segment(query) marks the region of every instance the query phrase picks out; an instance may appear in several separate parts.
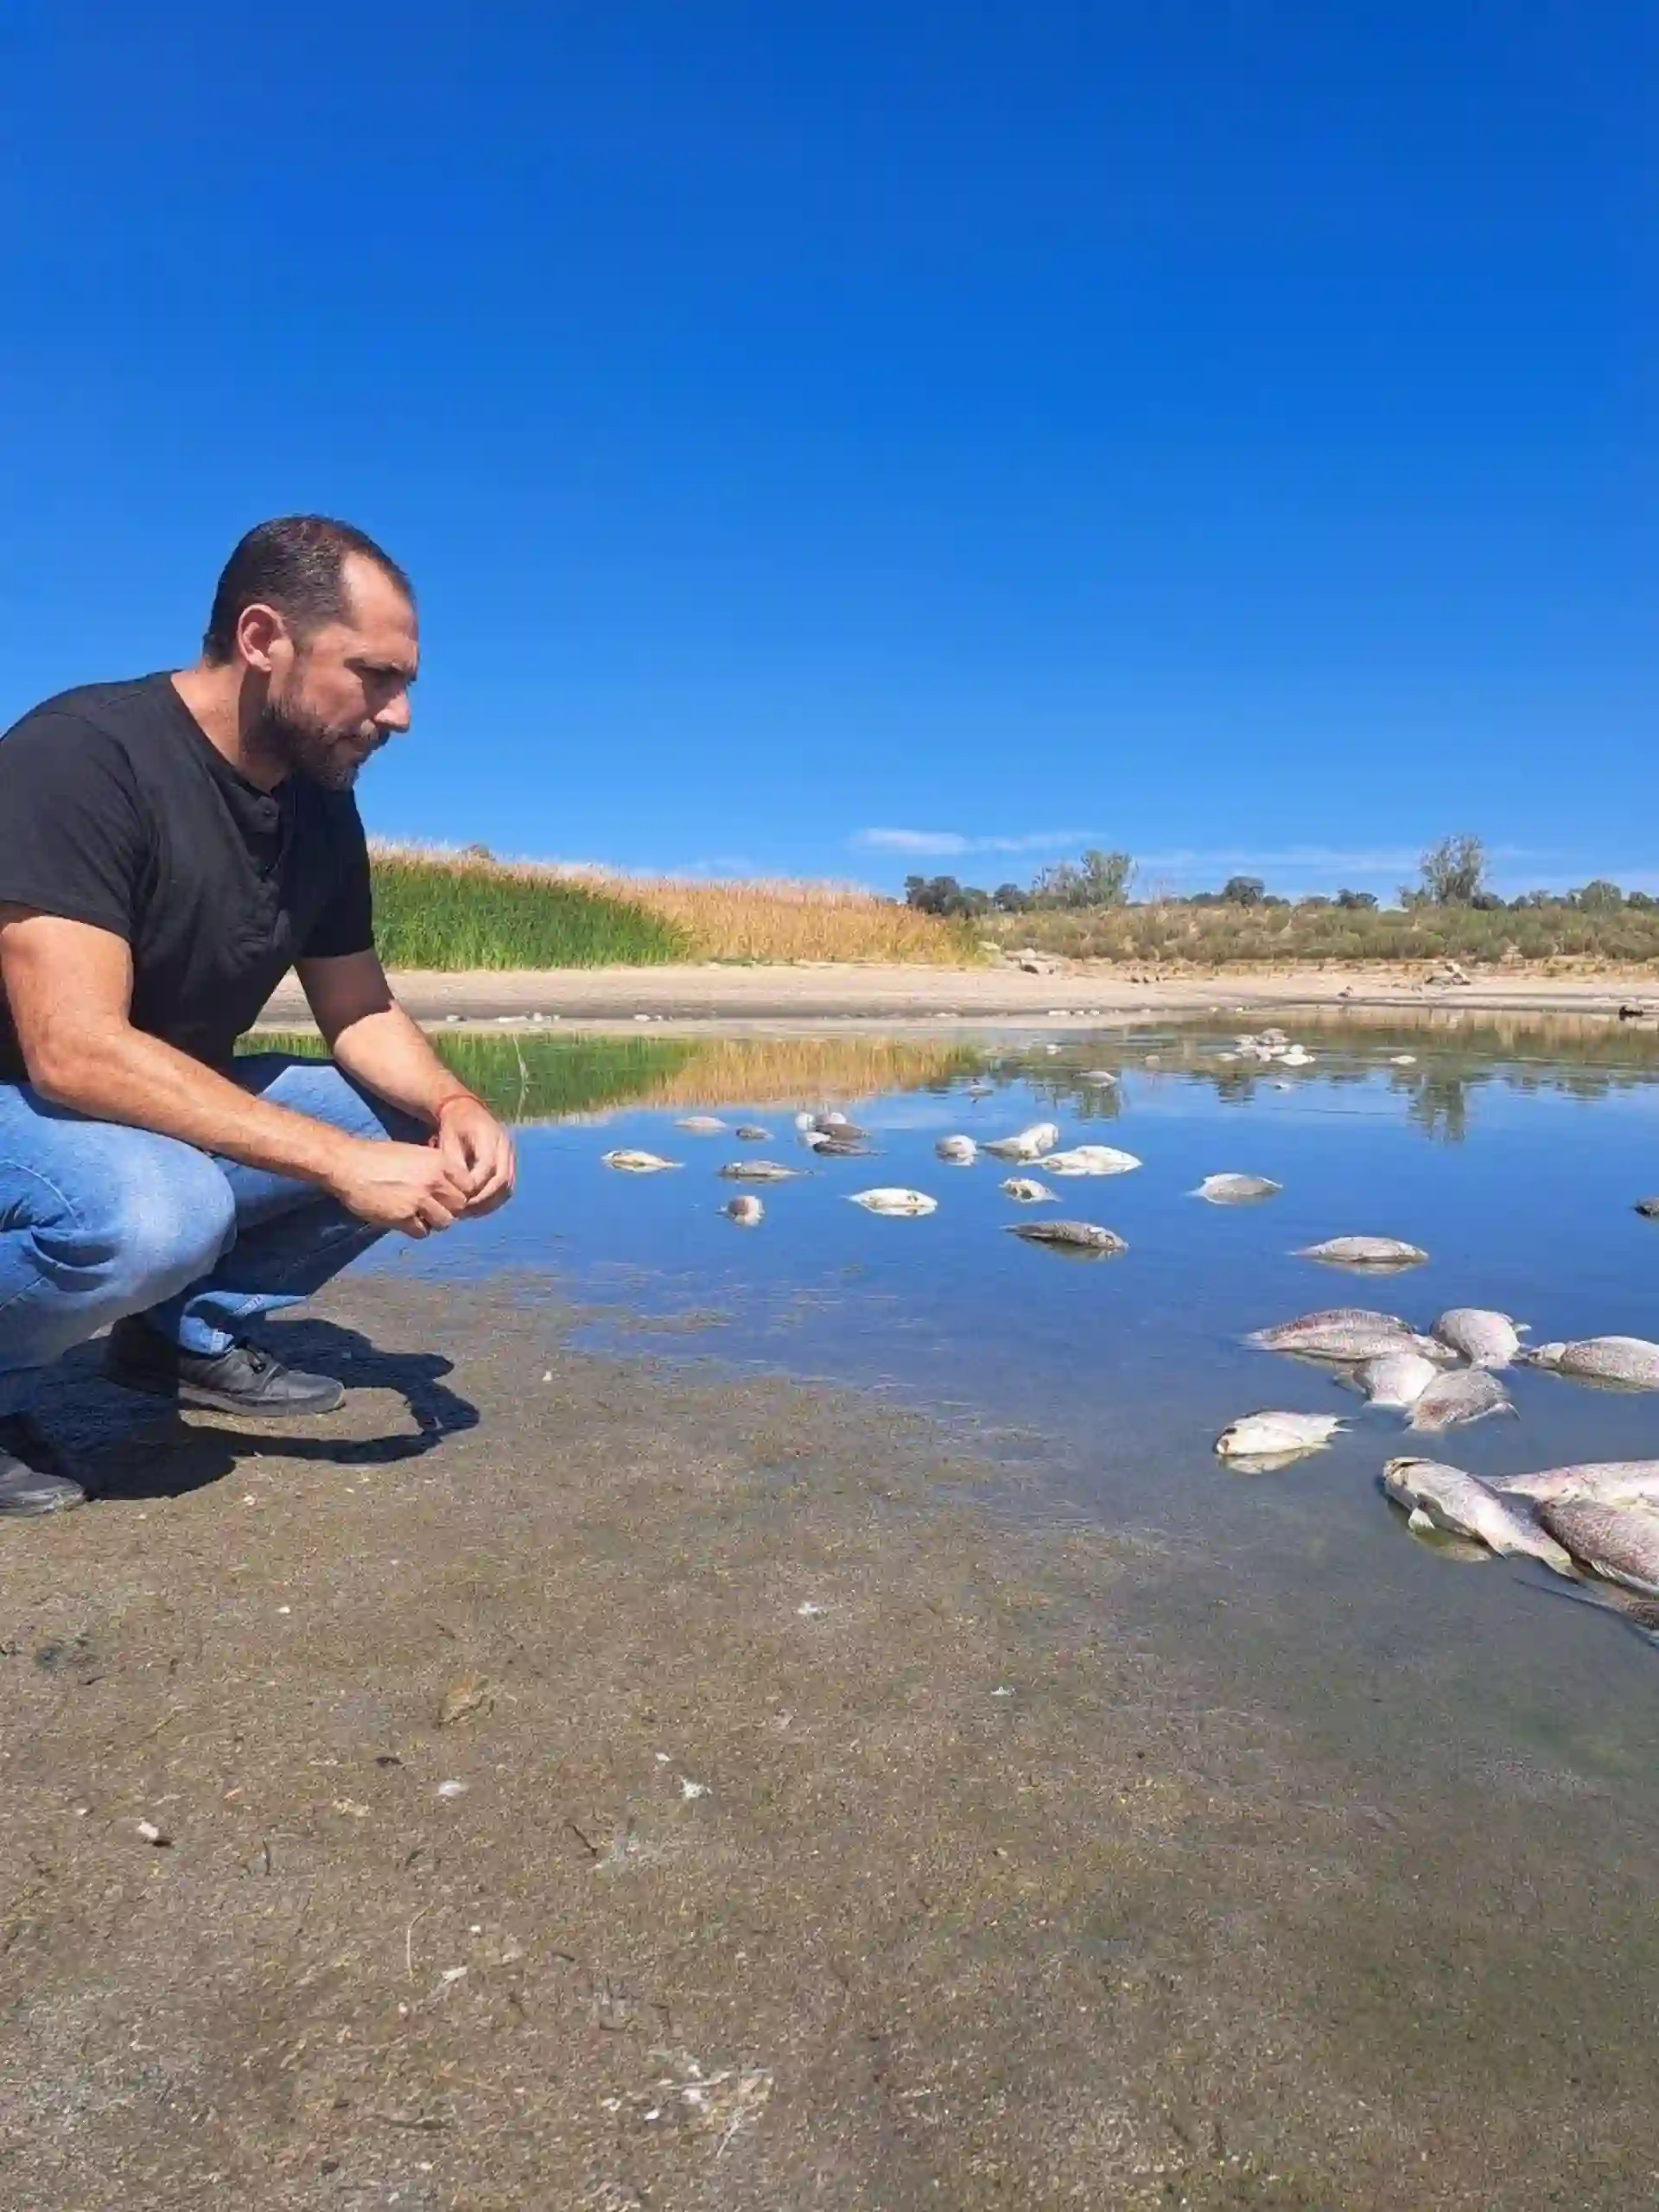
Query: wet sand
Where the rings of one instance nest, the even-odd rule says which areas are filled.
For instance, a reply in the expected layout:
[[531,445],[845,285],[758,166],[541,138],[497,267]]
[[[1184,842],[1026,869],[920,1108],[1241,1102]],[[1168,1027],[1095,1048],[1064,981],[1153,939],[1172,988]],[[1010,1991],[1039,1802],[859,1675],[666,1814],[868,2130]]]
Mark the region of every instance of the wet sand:
[[1131,1579],[1179,1576],[1183,1562],[1122,1531],[1045,1533],[996,1470],[923,1418],[833,1392],[585,1355],[545,1286],[432,1287],[393,1274],[346,1282],[279,1340],[356,1386],[342,1413],[298,1430],[157,1418],[79,1371],[52,1410],[107,1494],[89,1510],[4,1531],[5,1825],[0,2201],[38,2212],[218,2205],[902,2212],[906,2207],[1624,2207],[1651,2200],[1659,2159],[1650,1843],[1635,1798],[1530,1766],[1464,1775],[1404,1725],[1319,1757],[1275,1685],[1248,1697],[1248,1626],[1215,1610],[1229,1680],[1123,1626]]
[[[404,973],[394,979],[401,1000],[421,1021],[575,1019],[588,1031],[626,1027],[640,1015],[679,1025],[718,1020],[724,1027],[842,1019],[870,1023],[1020,1019],[1076,1028],[1146,1015],[1301,1007],[1577,1012],[1613,1019],[1622,1002],[1647,1000],[1659,1014],[1659,977],[1650,972],[1475,971],[1468,987],[1428,986],[1427,965],[1329,968],[1151,979],[1138,970],[1069,963],[1065,972],[1034,976],[1001,967],[950,969],[905,965],[815,963],[767,967],[703,963],[652,968],[461,974]],[[303,998],[290,978],[265,1010],[265,1027],[290,1030],[308,1019]]]

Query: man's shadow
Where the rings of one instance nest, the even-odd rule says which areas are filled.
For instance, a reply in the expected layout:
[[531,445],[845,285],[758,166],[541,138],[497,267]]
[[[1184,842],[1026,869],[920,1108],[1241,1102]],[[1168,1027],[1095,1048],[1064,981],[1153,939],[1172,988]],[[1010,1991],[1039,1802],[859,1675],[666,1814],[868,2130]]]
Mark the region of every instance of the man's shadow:
[[310,1433],[304,1420],[226,1427],[198,1413],[187,1422],[166,1402],[118,1389],[102,1379],[103,1343],[83,1346],[61,1361],[53,1392],[33,1409],[65,1452],[94,1500],[120,1502],[180,1497],[221,1480],[253,1452],[290,1459],[356,1467],[382,1466],[425,1455],[451,1434],[477,1427],[477,1408],[446,1385],[454,1363],[435,1353],[386,1351],[357,1332],[325,1319],[310,1317],[269,1325],[263,1341],[286,1363],[335,1376],[352,1392],[388,1389],[404,1399],[416,1431],[355,1439]]

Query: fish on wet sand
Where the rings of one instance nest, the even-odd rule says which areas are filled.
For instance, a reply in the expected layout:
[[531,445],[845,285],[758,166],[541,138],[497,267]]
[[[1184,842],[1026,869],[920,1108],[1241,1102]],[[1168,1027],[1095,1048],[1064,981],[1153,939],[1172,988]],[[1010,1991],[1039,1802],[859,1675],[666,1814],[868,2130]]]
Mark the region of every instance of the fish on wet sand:
[[1281,1193],[1283,1185],[1270,1179],[1244,1173],[1223,1172],[1206,1175],[1191,1194],[1213,1205],[1226,1205],[1250,1204]]
[[772,1183],[798,1179],[804,1173],[805,1170],[761,1159],[753,1159],[728,1162],[717,1172],[725,1179]]
[[752,1195],[740,1195],[727,1201],[722,1210],[727,1217],[738,1225],[750,1227],[760,1225],[764,1217],[764,1205],[760,1198]]
[[1445,1311],[1432,1325],[1430,1333],[1478,1369],[1497,1370],[1511,1365],[1522,1350],[1519,1332],[1529,1325],[1515,1322],[1509,1315],[1487,1309],[1456,1308]]
[[1524,1497],[1538,1501],[1589,1502],[1609,1505],[1649,1503],[1659,1508],[1659,1459],[1577,1464],[1493,1479],[1492,1487],[1503,1493]]
[[1501,1413],[1515,1411],[1512,1401],[1497,1376],[1484,1369],[1463,1369],[1439,1376],[1420,1394],[1410,1411],[1408,1425],[1415,1431],[1438,1432]]
[[1354,1372],[1353,1381],[1370,1403],[1381,1408],[1403,1410],[1411,1408],[1443,1372],[1433,1362],[1417,1352],[1407,1350],[1383,1353],[1362,1361]]
[[677,1119],[675,1126],[692,1135],[710,1135],[721,1133],[727,1128],[727,1123],[721,1118],[709,1115],[696,1114]]
[[1573,1572],[1566,1547],[1540,1525],[1528,1501],[1502,1495],[1471,1474],[1446,1464],[1415,1457],[1389,1459],[1382,1473],[1387,1494],[1408,1510],[1414,1526],[1428,1525],[1478,1540],[1502,1556],[1532,1558],[1567,1576]]
[[1452,1355],[1433,1340],[1417,1336],[1401,1317],[1360,1308],[1325,1309],[1249,1333],[1243,1340],[1248,1346],[1324,1359],[1357,1362],[1398,1351],[1414,1351],[1440,1365],[1448,1363]]
[[1041,1122],[1008,1137],[988,1141],[982,1148],[996,1156],[1026,1161],[1034,1160],[1052,1151],[1058,1143],[1059,1132],[1057,1125],[1052,1122]]
[[645,1150],[623,1147],[607,1152],[601,1156],[602,1164],[613,1170],[632,1173],[651,1173],[679,1167],[682,1163],[668,1160]]
[[1001,1192],[1017,1203],[1026,1204],[1058,1203],[1058,1195],[1039,1181],[1031,1178],[1012,1177],[1004,1179],[999,1186]]
[[977,1157],[978,1147],[974,1139],[958,1135],[943,1137],[937,1141],[934,1148],[937,1156],[942,1160],[953,1165],[971,1165]]
[[1560,1373],[1575,1378],[1637,1389],[1659,1389],[1659,1343],[1625,1336],[1606,1336],[1587,1339],[1546,1344],[1519,1354],[1517,1363]]
[[1297,1250],[1293,1256],[1332,1265],[1365,1268],[1395,1269],[1418,1265],[1427,1260],[1428,1254],[1420,1248],[1395,1238],[1365,1236],[1340,1236]]
[[1229,1425],[1217,1437],[1214,1448],[1218,1457],[1232,1459],[1282,1459],[1321,1449],[1344,1429],[1340,1416],[1263,1409],[1240,1418]]
[[1547,1500],[1536,1505],[1538,1521],[1577,1562],[1604,1579],[1645,1597],[1659,1599],[1659,1511],[1639,1504],[1617,1506],[1588,1500]]
[[1097,1255],[1120,1255],[1128,1249],[1125,1240],[1109,1229],[1084,1222],[1062,1220],[1009,1224],[1007,1231],[1027,1242]]
[[930,1214],[937,1209],[938,1201],[931,1196],[915,1190],[896,1186],[880,1186],[850,1195],[850,1202],[873,1213],[897,1217],[915,1217]]

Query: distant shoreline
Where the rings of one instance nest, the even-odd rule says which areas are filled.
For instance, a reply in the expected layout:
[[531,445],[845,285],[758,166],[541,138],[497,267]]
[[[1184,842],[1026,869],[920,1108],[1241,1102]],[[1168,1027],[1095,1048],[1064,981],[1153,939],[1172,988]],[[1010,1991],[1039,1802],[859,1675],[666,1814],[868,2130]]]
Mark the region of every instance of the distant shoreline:
[[[1419,972],[1373,965],[1265,972],[1235,970],[1154,981],[1083,963],[1036,976],[1009,968],[817,963],[774,965],[690,964],[524,971],[401,972],[392,978],[403,1003],[422,1022],[518,1027],[559,1021],[593,1030],[653,1025],[953,1022],[967,1027],[1031,1022],[1059,1030],[1123,1024],[1146,1015],[1194,1017],[1249,1009],[1389,1010],[1408,1017],[1432,1014],[1566,1014],[1615,1020],[1622,1003],[1650,1006],[1659,1019],[1659,976],[1648,969],[1567,975],[1519,969],[1471,974],[1468,985],[1429,986]],[[271,1000],[259,1026],[287,1032],[308,1026],[304,1000],[291,978]]]

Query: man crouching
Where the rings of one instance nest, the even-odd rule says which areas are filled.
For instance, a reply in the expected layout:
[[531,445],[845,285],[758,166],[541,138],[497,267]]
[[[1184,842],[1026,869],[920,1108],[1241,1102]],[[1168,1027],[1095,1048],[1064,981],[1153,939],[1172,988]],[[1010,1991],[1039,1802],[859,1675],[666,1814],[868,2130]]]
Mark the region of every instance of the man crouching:
[[[512,1145],[487,1109],[447,1071],[392,995],[373,946],[369,859],[352,787],[369,755],[409,728],[419,636],[410,580],[370,538],[340,523],[303,516],[262,524],[238,543],[219,581],[200,662],[188,670],[71,691],[35,708],[0,739],[0,1515],[37,1515],[79,1503],[84,1496],[26,1412],[52,1363],[111,1324],[105,1372],[118,1384],[179,1402],[268,1417],[327,1412],[342,1400],[338,1382],[288,1369],[244,1334],[257,1317],[307,1297],[391,1229],[418,1238],[503,1204],[513,1188]],[[233,1052],[289,968],[296,969],[332,1060]]]

